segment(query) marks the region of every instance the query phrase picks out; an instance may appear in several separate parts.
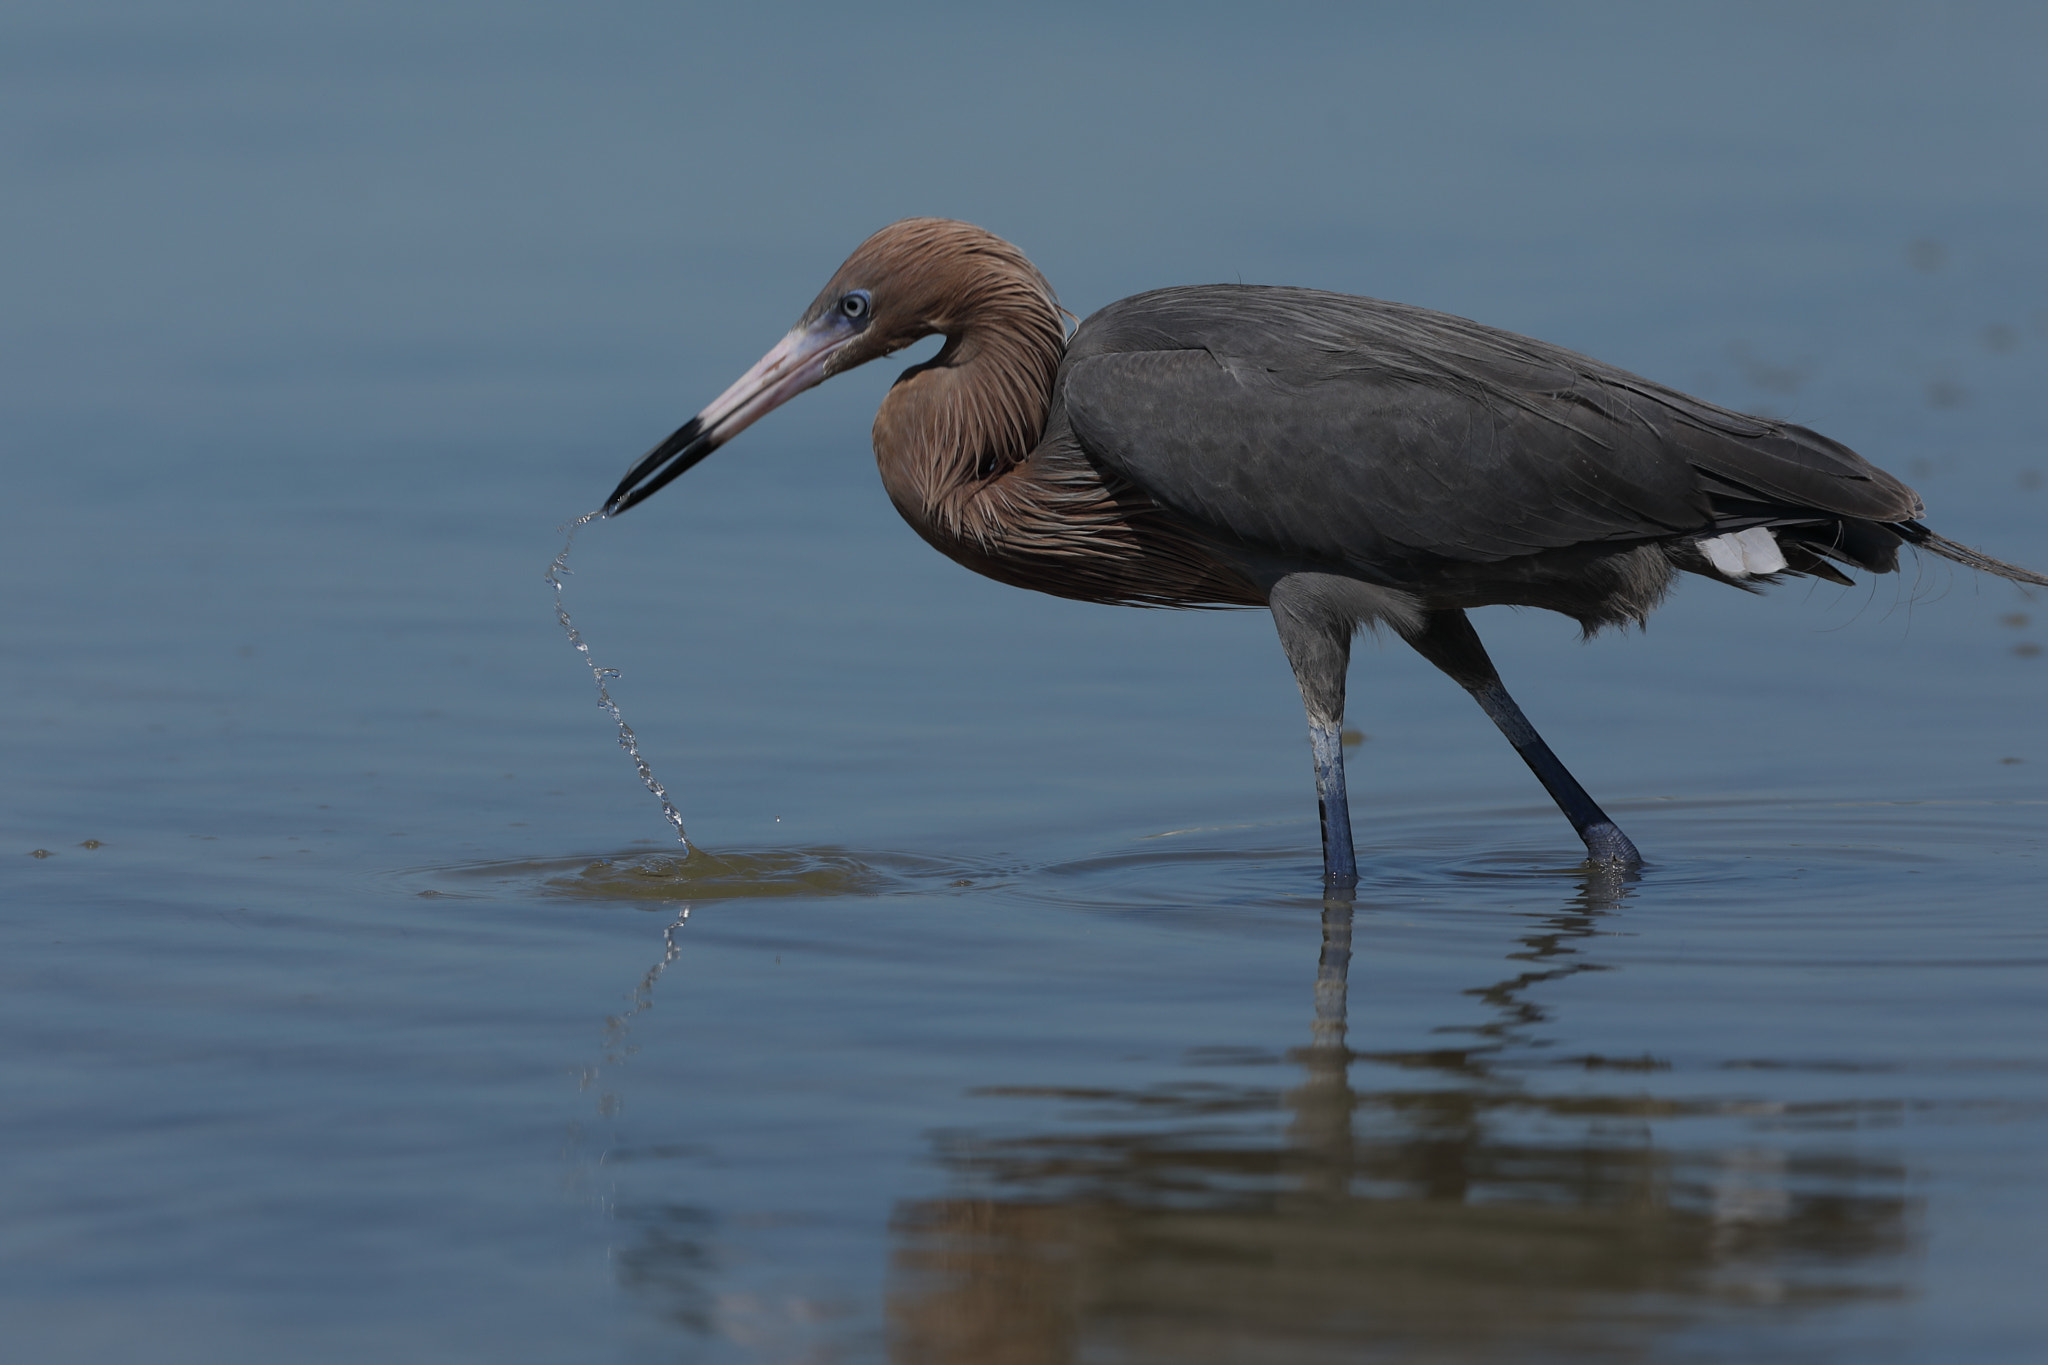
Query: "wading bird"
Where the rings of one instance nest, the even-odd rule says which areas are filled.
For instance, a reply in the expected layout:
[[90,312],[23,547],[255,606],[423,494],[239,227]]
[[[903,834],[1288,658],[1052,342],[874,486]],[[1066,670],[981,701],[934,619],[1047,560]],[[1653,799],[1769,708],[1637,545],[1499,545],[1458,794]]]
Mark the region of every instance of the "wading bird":
[[1647,618],[1681,570],[1746,589],[1798,574],[1849,584],[1840,566],[1890,573],[1902,542],[2019,582],[2048,585],[2048,579],[1944,539],[1916,521],[1923,504],[1911,489],[1840,444],[1800,426],[1723,409],[1561,348],[1421,308],[1301,288],[1221,285],[1159,289],[1106,306],[1068,335],[1054,290],[1015,246],[969,223],[923,217],[892,224],[859,245],[786,336],[727,391],[637,462],[604,505],[611,516],[646,499],[773,408],[829,377],[938,333],[943,349],[895,381],[871,433],[882,481],[896,508],[925,541],[961,564],[1002,582],[1084,601],[1166,607],[1268,607],[1305,701],[1319,798],[1326,884],[1345,889],[1357,882],[1340,738],[1350,641],[1362,626],[1388,627],[1471,694],[1541,781],[1600,865],[1637,867],[1639,851],[1552,753],[1508,695],[1465,613],[1492,603],[1545,608],[1576,619],[1586,633]]

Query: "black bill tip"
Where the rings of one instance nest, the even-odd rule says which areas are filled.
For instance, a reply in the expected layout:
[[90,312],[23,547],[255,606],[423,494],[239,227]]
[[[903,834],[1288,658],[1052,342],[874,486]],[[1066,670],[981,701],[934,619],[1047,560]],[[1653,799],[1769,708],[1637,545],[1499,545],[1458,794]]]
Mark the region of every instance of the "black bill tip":
[[694,418],[643,456],[621,481],[604,504],[602,514],[607,517],[616,515],[646,499],[710,454],[720,442],[699,418]]

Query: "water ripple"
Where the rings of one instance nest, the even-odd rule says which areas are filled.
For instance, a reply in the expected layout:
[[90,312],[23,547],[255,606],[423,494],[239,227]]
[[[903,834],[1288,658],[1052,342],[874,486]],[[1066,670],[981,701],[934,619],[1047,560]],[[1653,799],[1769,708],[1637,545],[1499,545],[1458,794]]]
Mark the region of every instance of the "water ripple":
[[607,855],[484,861],[409,869],[404,876],[431,880],[444,886],[437,894],[503,895],[508,890],[534,895],[604,901],[676,903],[759,898],[860,896],[986,886],[1001,875],[999,868],[907,853],[857,851],[835,846],[710,851],[699,848],[686,857],[666,851],[627,851]]

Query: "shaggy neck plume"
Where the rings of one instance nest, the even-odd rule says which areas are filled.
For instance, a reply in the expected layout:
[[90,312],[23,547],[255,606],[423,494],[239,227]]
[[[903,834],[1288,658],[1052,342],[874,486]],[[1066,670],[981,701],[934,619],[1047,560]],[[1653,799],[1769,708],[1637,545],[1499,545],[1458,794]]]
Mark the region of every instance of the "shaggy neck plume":
[[903,374],[882,405],[873,428],[874,446],[883,484],[897,507],[922,532],[983,540],[996,529],[993,522],[976,514],[974,505],[1020,465],[1041,438],[1065,338],[1062,317],[1048,284],[1022,257],[975,252],[946,263],[954,277],[932,326],[948,338],[938,357]]
[[937,357],[904,373],[881,406],[874,427],[874,447],[884,487],[907,523],[930,544],[963,565],[997,580],[1080,600],[1182,606],[1260,604],[1264,593],[1138,490],[1104,474],[1072,440],[1045,441],[1053,390],[1066,345],[1063,316],[1050,285],[1015,247],[969,224],[917,218],[892,225],[862,245],[820,297],[819,308],[872,280],[877,306],[905,315],[884,336],[890,350],[936,332],[948,340]]

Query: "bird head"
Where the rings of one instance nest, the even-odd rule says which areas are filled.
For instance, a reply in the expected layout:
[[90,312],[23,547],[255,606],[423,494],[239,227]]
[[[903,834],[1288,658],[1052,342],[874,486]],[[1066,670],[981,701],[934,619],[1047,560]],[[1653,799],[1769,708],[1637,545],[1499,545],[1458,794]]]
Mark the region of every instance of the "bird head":
[[902,220],[872,235],[846,260],[795,325],[768,353],[721,395],[637,462],[606,501],[604,515],[614,515],[645,500],[768,412],[828,377],[902,349],[932,334],[957,335],[979,313],[1018,289],[1050,301],[1051,288],[1015,247],[981,228],[953,220],[921,218]]

